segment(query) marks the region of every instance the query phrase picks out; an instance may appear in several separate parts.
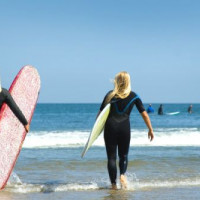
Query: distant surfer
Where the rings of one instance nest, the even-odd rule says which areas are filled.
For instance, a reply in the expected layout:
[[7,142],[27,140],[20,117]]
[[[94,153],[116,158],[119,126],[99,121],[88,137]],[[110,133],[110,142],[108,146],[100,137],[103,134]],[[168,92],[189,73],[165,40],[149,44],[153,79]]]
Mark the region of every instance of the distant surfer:
[[117,173],[116,158],[117,160],[117,148],[118,150],[119,160],[120,176],[120,180],[122,188],[127,188],[127,181],[125,175],[127,169],[128,163],[128,155],[130,143],[131,133],[129,117],[133,107],[135,105],[143,118],[149,130],[148,133],[148,138],[152,141],[154,137],[153,130],[150,119],[147,113],[139,96],[131,90],[130,75],[126,72],[119,72],[115,77],[114,84],[114,88],[112,91],[108,92],[103,101],[100,108],[99,114],[104,108],[108,103],[111,103],[111,107],[109,115],[105,124],[104,135],[106,149],[108,161],[107,166],[110,179],[112,185],[112,189],[117,189],[116,183]]
[[150,103],[147,109],[147,113],[154,113],[154,110],[151,104]]
[[27,133],[29,130],[29,124],[26,119],[25,117],[19,108],[16,103],[7,89],[1,87],[1,81],[0,84],[0,110],[4,102],[5,103],[6,103],[15,115],[24,126],[24,127]]
[[188,108],[188,113],[191,114],[192,112],[192,106],[191,104]]
[[163,115],[163,105],[161,103],[158,110],[158,115]]

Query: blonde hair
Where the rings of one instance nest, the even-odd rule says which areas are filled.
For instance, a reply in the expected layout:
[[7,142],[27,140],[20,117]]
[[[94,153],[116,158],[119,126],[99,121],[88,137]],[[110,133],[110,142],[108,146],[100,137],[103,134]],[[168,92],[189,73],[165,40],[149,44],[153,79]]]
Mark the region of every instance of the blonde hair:
[[130,94],[131,90],[131,85],[130,76],[127,72],[123,71],[121,72],[120,72],[115,76],[114,83],[114,88],[112,92],[107,96],[106,103],[109,103],[113,97],[124,99],[125,98]]

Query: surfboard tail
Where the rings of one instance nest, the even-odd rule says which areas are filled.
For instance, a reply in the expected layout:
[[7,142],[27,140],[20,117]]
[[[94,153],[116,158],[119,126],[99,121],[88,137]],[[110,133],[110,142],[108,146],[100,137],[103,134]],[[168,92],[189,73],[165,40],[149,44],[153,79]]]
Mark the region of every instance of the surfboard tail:
[[81,155],[81,158],[83,158],[85,154],[85,151],[83,151]]
[[84,148],[81,155],[81,158],[83,158],[86,152],[86,148]]
[[88,149],[88,145],[90,137],[89,138],[82,152],[81,157],[82,159],[86,153]]

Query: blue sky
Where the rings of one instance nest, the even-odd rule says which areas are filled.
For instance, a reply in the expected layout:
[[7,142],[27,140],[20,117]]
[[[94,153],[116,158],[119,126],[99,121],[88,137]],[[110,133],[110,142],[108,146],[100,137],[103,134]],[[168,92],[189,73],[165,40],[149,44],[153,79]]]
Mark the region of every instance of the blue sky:
[[36,67],[40,73],[42,84],[39,102],[63,102],[67,103],[92,102],[101,102],[106,92],[114,87],[110,81],[119,71],[129,71],[132,81],[132,89],[139,94],[144,102],[149,103],[200,103],[200,97],[199,87],[200,67],[200,1],[196,0],[101,0],[33,0],[0,0],[0,72],[3,87],[9,88],[13,79],[22,66],[30,64]]

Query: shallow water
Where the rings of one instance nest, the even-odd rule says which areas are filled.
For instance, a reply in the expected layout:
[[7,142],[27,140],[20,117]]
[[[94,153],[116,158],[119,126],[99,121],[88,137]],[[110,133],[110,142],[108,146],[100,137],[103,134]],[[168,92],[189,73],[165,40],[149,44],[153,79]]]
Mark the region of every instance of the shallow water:
[[38,104],[31,126],[31,131],[27,136],[13,173],[11,176],[5,189],[0,192],[0,199],[79,199],[108,199],[112,200],[117,199],[186,199],[200,199],[200,167],[200,107],[199,103],[193,106],[194,112],[191,116],[186,112],[187,108],[187,104],[171,104],[165,105],[166,112],[180,111],[180,114],[172,116],[167,115],[161,116],[154,114],[150,115],[155,134],[155,140],[151,143],[148,141],[146,129],[139,114],[134,110],[131,116],[132,135],[129,156],[129,164],[127,172],[128,182],[128,190],[120,190],[119,182],[117,191],[110,190],[110,184],[107,171],[107,163],[103,137],[98,138],[94,145],[87,153],[83,159],[80,158],[84,146],[86,142],[94,121],[99,105],[95,104]]

